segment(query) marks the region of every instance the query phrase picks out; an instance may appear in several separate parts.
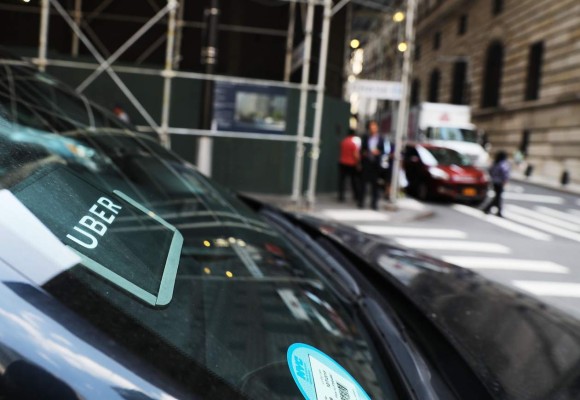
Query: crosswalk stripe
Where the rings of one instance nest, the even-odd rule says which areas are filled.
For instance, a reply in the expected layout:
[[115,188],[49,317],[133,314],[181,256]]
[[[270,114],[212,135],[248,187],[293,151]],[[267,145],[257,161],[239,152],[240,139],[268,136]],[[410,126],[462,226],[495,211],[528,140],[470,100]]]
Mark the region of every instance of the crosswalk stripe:
[[506,192],[524,193],[525,190],[523,186],[515,185],[511,184],[506,188]]
[[[580,215],[575,215],[572,213],[568,213],[550,208],[542,206],[537,206],[536,209],[539,212],[559,218],[560,218],[566,221],[572,221],[576,223],[576,224],[580,224]],[[577,228],[580,229],[580,226]]]
[[538,296],[568,297],[580,298],[580,283],[556,282],[534,281],[521,281],[517,280],[512,282],[513,285],[519,288]]
[[514,210],[511,210],[504,212],[505,216],[510,219],[523,224],[528,225],[546,232],[566,238],[575,241],[580,242],[580,234],[561,228],[552,225],[541,221],[532,219],[529,215],[523,214],[519,214],[519,212],[514,212]]
[[321,212],[326,216],[333,219],[340,221],[387,221],[391,218],[386,214],[375,211],[369,210],[351,210],[331,209]]
[[403,227],[387,226],[365,225],[359,225],[355,227],[362,232],[378,235],[387,236],[410,236],[423,237],[446,238],[460,239],[468,237],[464,231],[449,229],[431,229],[415,228]]
[[508,220],[485,214],[479,210],[463,205],[457,204],[452,206],[452,208],[464,214],[469,215],[508,230],[537,240],[546,241],[551,241],[551,236],[547,234],[516,223]]
[[580,210],[572,209],[568,209],[568,211],[572,214],[580,216]]
[[517,259],[482,257],[445,256],[441,258],[447,262],[466,268],[479,270],[483,269],[519,271],[566,274],[570,270],[566,267],[550,261]]
[[523,193],[508,192],[504,192],[503,197],[504,199],[520,201],[545,203],[552,204],[564,204],[564,199],[558,196],[542,195]]
[[558,218],[536,211],[528,209],[514,205],[506,205],[506,209],[512,211],[516,212],[522,215],[526,215],[534,219],[545,222],[552,225],[565,229],[573,231],[580,231],[580,226],[577,224],[572,222],[564,221]]
[[487,242],[466,241],[454,240],[415,239],[396,239],[397,243],[410,248],[414,248],[426,250],[436,250],[469,251],[491,253],[497,253],[510,254],[511,249],[500,244]]

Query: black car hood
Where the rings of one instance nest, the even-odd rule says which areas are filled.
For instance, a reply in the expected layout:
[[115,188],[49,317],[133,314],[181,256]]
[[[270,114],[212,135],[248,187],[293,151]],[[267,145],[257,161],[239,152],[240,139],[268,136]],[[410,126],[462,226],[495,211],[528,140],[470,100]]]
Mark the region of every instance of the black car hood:
[[362,233],[352,228],[306,216],[297,216],[300,220],[349,249],[368,262],[370,266],[377,269],[407,297],[445,336],[463,357],[494,396],[503,399],[580,399],[580,321],[533,298],[488,280],[473,272],[441,261],[411,250],[402,248],[383,238]]

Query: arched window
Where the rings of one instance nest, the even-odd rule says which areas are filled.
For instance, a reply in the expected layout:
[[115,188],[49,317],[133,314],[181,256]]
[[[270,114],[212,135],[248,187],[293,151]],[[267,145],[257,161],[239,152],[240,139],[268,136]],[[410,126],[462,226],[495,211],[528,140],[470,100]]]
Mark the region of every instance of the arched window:
[[467,61],[456,61],[453,66],[453,76],[452,87],[451,100],[450,98],[452,104],[467,104],[467,99],[468,95],[467,90]]
[[419,104],[420,100],[420,83],[419,79],[415,79],[412,81],[411,90],[410,101],[411,105],[415,105]]
[[439,98],[440,75],[441,75],[439,70],[438,69],[434,69],[431,74],[430,77],[429,87],[428,100],[430,102],[438,102]]
[[493,107],[497,107],[500,103],[500,99],[502,75],[503,66],[504,50],[502,43],[498,41],[491,43],[487,50],[485,64],[481,103],[482,108]]

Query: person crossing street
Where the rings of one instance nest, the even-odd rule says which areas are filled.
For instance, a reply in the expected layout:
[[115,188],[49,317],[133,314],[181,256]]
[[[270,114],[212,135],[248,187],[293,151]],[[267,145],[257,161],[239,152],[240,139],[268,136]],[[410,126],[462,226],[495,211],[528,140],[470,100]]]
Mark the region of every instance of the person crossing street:
[[497,208],[496,214],[498,217],[502,217],[502,197],[505,186],[509,179],[510,171],[510,166],[506,152],[502,150],[498,152],[491,168],[490,169],[490,174],[495,194],[494,198],[482,211],[488,215],[493,207]]

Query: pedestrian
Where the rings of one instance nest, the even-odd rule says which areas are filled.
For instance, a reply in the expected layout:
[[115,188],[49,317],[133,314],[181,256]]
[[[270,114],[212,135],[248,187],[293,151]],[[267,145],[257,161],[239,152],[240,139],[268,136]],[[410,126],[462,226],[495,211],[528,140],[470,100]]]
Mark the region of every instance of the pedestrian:
[[494,162],[489,171],[495,194],[494,198],[482,211],[488,215],[493,207],[497,207],[497,216],[502,218],[502,196],[506,182],[508,182],[510,173],[510,165],[505,151],[501,150],[496,155]]
[[392,175],[393,168],[394,154],[395,149],[394,144],[390,139],[390,135],[385,135],[383,139],[384,145],[384,153],[381,160],[381,174],[384,185],[384,194],[386,199],[389,200],[390,198],[390,194]]
[[378,125],[375,120],[371,120],[367,126],[367,132],[362,138],[360,155],[362,171],[361,170],[362,179],[360,197],[358,207],[364,208],[366,193],[369,186],[371,191],[371,209],[378,210],[379,186],[379,182],[381,167],[381,161],[385,151],[384,146],[384,142],[379,133]]
[[344,202],[345,181],[349,178],[351,183],[352,196],[355,202],[358,203],[360,195],[359,169],[360,161],[360,149],[361,143],[360,138],[356,136],[354,130],[350,129],[349,130],[346,137],[341,141],[340,146],[339,172],[338,193],[339,201]]

